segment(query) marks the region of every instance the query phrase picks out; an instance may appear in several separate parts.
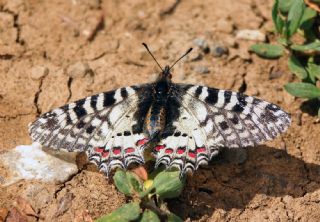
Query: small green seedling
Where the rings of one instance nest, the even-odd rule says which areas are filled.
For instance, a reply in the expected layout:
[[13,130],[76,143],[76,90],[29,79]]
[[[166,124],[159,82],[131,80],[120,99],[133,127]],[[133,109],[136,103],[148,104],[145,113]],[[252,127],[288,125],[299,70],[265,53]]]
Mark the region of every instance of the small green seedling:
[[129,171],[117,170],[113,178],[116,187],[121,192],[132,199],[132,203],[126,204],[113,212],[96,220],[98,222],[109,222],[118,221],[122,222],[135,221],[145,222],[150,221],[159,222],[157,221],[181,222],[182,220],[168,210],[163,199],[178,197],[182,192],[185,182],[185,177],[181,178],[180,171],[162,171],[159,169],[150,174],[148,180],[142,181],[136,174]]
[[[289,54],[288,65],[290,71],[298,77],[303,82],[299,83],[287,83],[284,88],[292,95],[298,97],[310,99],[320,99],[320,88],[316,86],[320,79],[320,61],[319,57],[320,53],[320,41],[318,33],[318,13],[307,5],[303,0],[275,0],[272,10],[272,17],[275,28],[275,31],[278,35],[278,44],[268,44],[264,43],[260,44],[255,44],[250,47],[250,50],[261,57],[269,59],[276,59],[288,53]],[[295,40],[297,35],[303,38],[303,43],[296,43]],[[315,4],[319,4],[319,1],[311,1]],[[319,115],[320,117],[320,107],[317,107]]]

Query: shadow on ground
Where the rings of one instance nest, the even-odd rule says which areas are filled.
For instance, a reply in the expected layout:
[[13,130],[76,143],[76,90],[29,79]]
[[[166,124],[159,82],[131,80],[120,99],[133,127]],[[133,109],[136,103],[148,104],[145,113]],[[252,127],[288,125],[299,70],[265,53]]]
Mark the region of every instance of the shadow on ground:
[[[273,197],[283,197],[288,195],[294,198],[301,197],[320,188],[320,165],[305,162],[302,160],[286,153],[286,151],[265,146],[261,146],[257,148],[250,148],[246,149],[248,158],[242,164],[230,162],[229,158],[230,152],[243,152],[243,150],[226,150],[218,156],[207,166],[197,171],[193,176],[188,178],[188,181],[184,191],[180,198],[169,201],[169,208],[175,213],[184,219],[199,219],[205,215],[210,216],[217,209],[221,209],[228,211],[234,208],[243,210],[250,205],[250,201],[258,194],[264,194],[264,198]],[[256,205],[258,201],[254,201]]]

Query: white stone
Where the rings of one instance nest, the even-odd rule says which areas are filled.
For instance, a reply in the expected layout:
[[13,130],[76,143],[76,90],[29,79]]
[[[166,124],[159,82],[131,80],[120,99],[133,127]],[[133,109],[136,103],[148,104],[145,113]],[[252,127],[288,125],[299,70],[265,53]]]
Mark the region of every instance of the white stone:
[[81,78],[85,76],[88,73],[92,72],[92,71],[88,64],[79,61],[71,65],[67,68],[67,75],[72,78]]
[[35,80],[37,80],[45,76],[49,73],[49,69],[47,67],[41,66],[36,66],[32,68],[31,71],[31,78]]
[[[32,180],[40,180],[44,182],[56,182],[61,183],[65,181],[72,175],[76,174],[78,171],[77,165],[75,163],[75,158],[68,159],[69,163],[48,153],[43,151],[39,143],[34,143],[31,145],[21,145],[7,152],[0,155],[0,161],[6,171],[5,176],[1,175],[3,184],[1,185],[6,186],[23,179]],[[64,154],[63,157],[68,156]]]
[[264,34],[258,30],[239,30],[236,35],[236,38],[239,39],[247,40],[260,41],[264,42],[266,39],[266,38],[265,34]]

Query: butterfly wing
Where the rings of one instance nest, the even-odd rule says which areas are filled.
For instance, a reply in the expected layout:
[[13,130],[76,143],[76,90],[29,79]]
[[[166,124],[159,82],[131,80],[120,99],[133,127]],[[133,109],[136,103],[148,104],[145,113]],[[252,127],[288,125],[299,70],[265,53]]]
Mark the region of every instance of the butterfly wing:
[[216,155],[221,147],[227,147],[234,148],[252,146],[263,143],[265,141],[274,139],[278,135],[286,130],[290,124],[290,118],[289,114],[281,110],[278,106],[259,99],[234,92],[199,86],[180,84],[174,84],[173,95],[177,99],[177,103],[179,116],[169,116],[169,119],[173,119],[169,132],[163,136],[158,147],[155,150],[157,157],[157,164],[163,163],[167,166],[173,166],[177,167],[183,172],[196,169],[201,164],[205,164],[215,155]]
[[144,144],[147,140],[142,132],[143,116],[143,107],[147,107],[146,103],[150,103],[151,86],[145,83],[145,85],[126,87],[85,98],[59,108],[53,110],[40,116],[37,120],[30,125],[29,131],[33,141],[38,142],[44,146],[56,149],[61,149],[69,151],[86,151],[89,160],[99,166],[100,169],[107,174],[112,168],[118,166],[124,168],[132,162],[143,163],[143,152]]

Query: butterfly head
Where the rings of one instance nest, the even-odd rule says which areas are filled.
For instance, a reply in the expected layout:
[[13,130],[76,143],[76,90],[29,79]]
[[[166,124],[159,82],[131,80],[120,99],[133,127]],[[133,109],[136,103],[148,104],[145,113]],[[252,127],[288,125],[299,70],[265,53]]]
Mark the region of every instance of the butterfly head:
[[164,80],[170,81],[172,77],[172,75],[170,71],[170,66],[167,65],[167,67],[166,65],[160,74],[160,78],[162,79],[166,79]]

